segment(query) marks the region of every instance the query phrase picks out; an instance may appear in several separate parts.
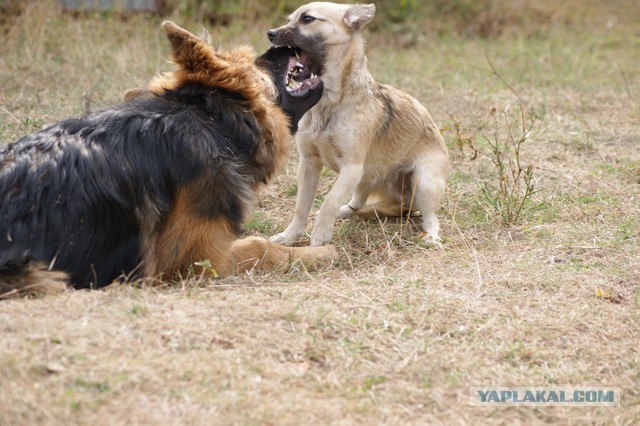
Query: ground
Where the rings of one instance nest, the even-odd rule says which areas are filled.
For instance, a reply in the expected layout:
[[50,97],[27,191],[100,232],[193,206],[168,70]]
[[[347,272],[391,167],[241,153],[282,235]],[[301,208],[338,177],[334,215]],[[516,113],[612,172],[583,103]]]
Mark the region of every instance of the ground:
[[[452,163],[446,196],[440,212],[444,249],[421,246],[418,228],[412,222],[345,220],[337,224],[334,241],[343,256],[338,265],[315,273],[298,267],[284,274],[255,273],[207,282],[186,281],[161,288],[111,287],[104,291],[77,291],[31,300],[9,300],[0,302],[0,424],[71,423],[92,424],[315,423],[593,423],[638,424],[640,417],[640,35],[637,6],[596,16],[587,26],[551,25],[541,32],[509,31],[488,38],[443,32],[408,32],[407,28],[378,27],[368,35],[369,68],[377,79],[415,95],[431,112],[450,148]],[[28,6],[21,16],[0,20],[0,135],[5,143],[65,117],[114,104],[125,90],[144,86],[156,72],[171,70],[160,17],[136,16],[124,19],[108,15],[71,16],[46,3]],[[520,154],[522,163],[532,166],[535,191],[517,224],[505,224],[482,193],[482,184],[498,180],[486,136],[491,140],[496,117],[501,134],[505,134],[504,110],[509,120],[517,120],[521,106],[535,121]],[[485,408],[469,406],[470,386],[563,386],[621,387],[621,407]],[[267,236],[285,228],[294,207],[296,155],[293,149],[286,171],[263,193],[246,233]],[[259,52],[267,48],[264,30],[277,22],[208,27],[214,44],[227,47],[250,42]],[[324,171],[321,192],[326,192],[336,174]],[[181,22],[198,32],[197,23]]]

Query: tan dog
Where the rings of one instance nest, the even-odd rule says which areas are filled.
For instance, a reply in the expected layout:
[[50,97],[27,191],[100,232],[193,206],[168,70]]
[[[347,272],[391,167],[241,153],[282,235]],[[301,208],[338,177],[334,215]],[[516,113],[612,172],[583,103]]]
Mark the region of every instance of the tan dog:
[[[349,5],[324,2],[315,2],[303,6],[290,15],[288,25],[267,31],[270,41],[276,45],[287,45],[297,49],[300,58],[298,68],[289,75],[288,90],[297,90],[300,86],[311,85],[319,75],[324,84],[324,97],[301,119],[296,139],[300,158],[298,174],[298,191],[294,218],[285,231],[270,240],[290,245],[298,241],[304,232],[309,212],[313,202],[323,164],[338,172],[339,176],[320,208],[311,236],[311,246],[325,245],[331,241],[335,218],[345,218],[353,215],[398,216],[418,209],[422,212],[425,237],[429,242],[439,243],[439,224],[435,213],[444,191],[449,159],[446,146],[428,111],[414,98],[390,86],[376,82],[368,70],[361,30],[374,16],[376,5]],[[342,205],[351,196],[348,204]]]

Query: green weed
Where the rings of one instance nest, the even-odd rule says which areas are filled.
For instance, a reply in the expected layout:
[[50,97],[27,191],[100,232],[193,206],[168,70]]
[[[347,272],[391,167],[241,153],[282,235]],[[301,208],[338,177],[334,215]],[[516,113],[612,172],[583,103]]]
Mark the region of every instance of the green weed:
[[377,385],[384,383],[388,379],[384,376],[380,375],[370,375],[365,378],[360,390],[364,393],[368,392],[374,388]]
[[524,213],[526,204],[531,201],[532,196],[536,193],[534,182],[534,174],[532,165],[524,166],[523,161],[521,147],[527,140],[532,128],[534,121],[527,125],[523,108],[521,106],[521,131],[518,127],[518,121],[511,116],[508,110],[503,111],[503,117],[506,128],[506,135],[501,135],[499,119],[496,114],[493,134],[490,138],[483,135],[483,139],[490,147],[490,157],[495,173],[493,182],[486,180],[481,183],[481,190],[486,200],[496,212],[502,224],[511,225],[518,223]]
[[264,211],[260,210],[255,212],[253,218],[248,222],[244,224],[245,231],[258,233],[265,234],[269,235],[274,233],[276,229],[276,226],[272,218],[269,217]]
[[143,313],[147,310],[145,308],[139,305],[134,305],[130,308],[129,313],[132,315],[138,315]]

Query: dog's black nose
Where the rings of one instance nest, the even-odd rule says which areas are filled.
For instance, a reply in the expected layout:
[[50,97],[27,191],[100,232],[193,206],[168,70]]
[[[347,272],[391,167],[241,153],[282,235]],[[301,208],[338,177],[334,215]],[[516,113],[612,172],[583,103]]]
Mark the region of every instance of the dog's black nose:
[[276,29],[272,29],[267,31],[267,35],[271,43],[273,41],[278,34],[280,32]]

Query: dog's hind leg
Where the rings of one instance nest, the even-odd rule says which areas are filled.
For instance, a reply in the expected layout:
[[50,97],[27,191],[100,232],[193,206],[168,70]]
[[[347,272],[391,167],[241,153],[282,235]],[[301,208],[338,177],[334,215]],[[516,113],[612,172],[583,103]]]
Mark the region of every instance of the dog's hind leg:
[[193,196],[189,189],[179,189],[175,199],[174,207],[158,232],[143,239],[143,251],[144,275],[149,278],[169,281],[179,276],[186,276],[192,271],[198,272],[194,262],[210,261],[211,268],[204,268],[205,273],[215,274],[225,267],[231,252],[231,245],[237,238],[236,229],[230,220],[224,215],[208,217],[198,210],[192,203],[199,198]]
[[387,177],[387,181],[376,183],[373,187],[370,179],[364,179],[355,190],[353,199],[346,205],[341,208],[338,218],[343,218],[348,217],[354,214],[363,218],[401,217],[408,216],[411,211],[417,210],[416,204],[413,198],[413,185],[412,172],[406,172],[402,171],[398,173],[390,173]]
[[311,155],[305,155],[301,152],[298,173],[298,191],[296,199],[296,205],[293,219],[284,232],[277,234],[269,240],[274,243],[279,243],[287,245],[292,245],[298,241],[304,232],[317,189],[322,167],[322,162],[319,156]]
[[346,204],[341,207],[340,208],[336,218],[340,219],[344,219],[349,217],[361,210],[365,205],[370,192],[370,188],[366,185],[361,182],[356,188],[352,197],[350,201]]
[[[272,243],[263,238],[253,237],[237,240],[235,228],[227,216],[206,217],[192,206],[189,190],[178,190],[174,208],[163,225],[161,230],[145,248],[145,275],[150,278],[157,278],[165,282],[181,276],[188,276],[191,271],[199,275],[225,275],[257,268],[272,270],[284,269],[296,262],[301,262],[310,267],[315,267],[330,263],[337,258],[337,251],[332,247],[310,248],[294,248]],[[209,261],[206,265],[199,263]]]
[[235,272],[241,272],[253,269],[276,270],[286,270],[294,264],[299,262],[309,269],[316,269],[322,266],[328,265],[337,260],[338,254],[336,250],[333,246],[314,247],[289,247],[282,245],[272,243],[263,238],[257,237],[249,237],[233,242],[232,247],[231,263],[227,267]]
[[436,216],[436,212],[445,189],[446,183],[445,179],[448,160],[445,154],[430,153],[423,158],[416,160],[413,177],[415,189],[414,196],[416,207],[422,211],[423,229],[426,234],[424,238],[425,241],[436,245],[440,244],[439,227],[439,223]]

